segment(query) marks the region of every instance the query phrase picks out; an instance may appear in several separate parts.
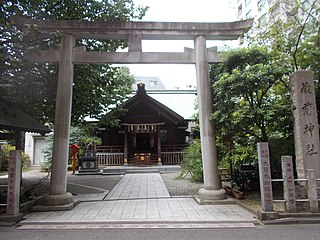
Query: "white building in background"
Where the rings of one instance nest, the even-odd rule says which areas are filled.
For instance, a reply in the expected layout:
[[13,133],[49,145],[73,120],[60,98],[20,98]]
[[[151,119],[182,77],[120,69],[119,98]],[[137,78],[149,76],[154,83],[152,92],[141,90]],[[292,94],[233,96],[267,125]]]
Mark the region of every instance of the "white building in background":
[[[159,77],[149,77],[135,76],[135,82],[132,89],[137,90],[137,84],[141,83],[145,83],[145,88],[149,96],[150,96],[160,102],[174,111],[180,115],[185,119],[192,119],[197,112],[196,107],[197,96],[196,98],[196,86],[186,85],[185,89],[178,89],[168,90],[161,81]],[[194,93],[191,92],[194,91]]]
[[134,76],[135,82],[132,87],[135,90],[137,90],[137,84],[142,83],[146,84],[145,85],[145,89],[148,90],[165,90],[166,88],[162,82],[159,77],[152,77]]
[[25,135],[25,153],[29,156],[31,161],[31,165],[36,166],[40,166],[43,161],[45,160],[43,150],[47,148],[48,147],[48,143],[46,139],[46,136],[43,136],[39,134],[27,132]]
[[280,18],[284,20],[286,19],[286,11],[285,13],[286,7],[284,7],[292,2],[291,0],[233,0],[234,4],[234,8],[236,12],[237,20],[243,20],[253,18],[255,18],[255,20],[259,20],[263,23],[264,21],[268,21]]
[[[243,20],[247,19],[254,18],[255,22],[253,26],[250,30],[248,34],[252,36],[255,31],[259,30],[264,29],[273,24],[276,20],[280,19],[282,22],[286,22],[288,19],[288,7],[294,2],[291,0],[230,0],[232,4],[233,11],[238,21],[239,20]],[[241,45],[244,43],[242,38],[239,43]]]

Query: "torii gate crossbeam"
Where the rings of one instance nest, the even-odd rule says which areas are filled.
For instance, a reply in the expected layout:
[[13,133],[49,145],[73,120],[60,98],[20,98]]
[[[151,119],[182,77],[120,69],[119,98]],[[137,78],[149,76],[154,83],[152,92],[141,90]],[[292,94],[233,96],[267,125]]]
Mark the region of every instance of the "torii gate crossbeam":
[[[59,71],[55,119],[53,161],[50,188],[50,194],[45,198],[44,203],[48,209],[57,210],[63,208],[71,208],[73,203],[72,195],[66,192],[66,184],[70,121],[71,117],[73,70],[74,64],[132,63],[170,63],[195,64],[196,68],[199,111],[202,158],[204,169],[204,188],[199,191],[198,198],[202,201],[221,200],[226,198],[225,190],[221,189],[221,184],[218,172],[214,127],[209,117],[212,112],[212,96],[208,68],[208,64],[214,62],[220,62],[216,51],[206,48],[206,40],[230,40],[237,39],[243,32],[252,25],[252,20],[248,20],[228,23],[192,23],[150,22],[117,22],[60,20],[48,21],[28,19],[15,16],[12,20],[20,27],[24,28],[34,23],[45,38],[50,33],[58,31],[62,33],[62,41],[61,48],[53,51],[40,51],[28,54],[30,60],[37,62],[59,62]],[[129,53],[86,52],[84,47],[75,47],[75,40],[84,38],[97,39],[110,39],[127,40],[129,45]],[[150,53],[142,52],[142,39],[157,40],[193,40],[195,44],[195,50],[187,49],[181,53]]]

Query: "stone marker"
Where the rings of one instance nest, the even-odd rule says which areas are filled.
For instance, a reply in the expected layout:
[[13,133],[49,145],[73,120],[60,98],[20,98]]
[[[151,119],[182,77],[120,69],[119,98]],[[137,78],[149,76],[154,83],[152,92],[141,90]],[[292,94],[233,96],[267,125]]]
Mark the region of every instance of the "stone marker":
[[270,159],[268,142],[259,142],[261,143],[257,143],[258,153],[259,172],[260,184],[261,200],[261,204],[262,210],[268,212],[266,211],[272,212],[273,210],[273,200],[272,185],[271,180]]
[[282,156],[281,160],[282,164],[283,185],[284,194],[284,198],[286,201],[285,206],[286,204],[286,210],[289,212],[297,212],[296,201],[296,195],[294,181],[294,171],[293,167],[292,158],[291,156]]
[[13,151],[10,151],[9,155],[8,174],[8,183],[7,202],[7,206],[6,213],[8,214],[15,215],[19,213],[20,190],[21,162],[21,151],[17,150]]
[[319,212],[319,206],[318,199],[317,186],[316,182],[315,173],[314,169],[307,169],[308,181],[308,192],[309,206],[309,210],[312,212]]
[[313,79],[313,73],[310,71],[298,71],[291,75],[290,80],[291,95],[293,107],[294,123],[295,153],[296,151],[296,165],[298,177],[299,178],[303,179],[307,177],[307,169],[315,169],[316,178],[320,178],[319,132],[317,114],[315,93]]
[[9,151],[8,173],[8,180],[7,199],[7,203],[6,214],[1,214],[0,217],[0,222],[4,223],[6,225],[12,225],[20,221],[23,217],[23,213],[19,213],[20,207],[20,191],[21,169],[21,151],[19,150]]

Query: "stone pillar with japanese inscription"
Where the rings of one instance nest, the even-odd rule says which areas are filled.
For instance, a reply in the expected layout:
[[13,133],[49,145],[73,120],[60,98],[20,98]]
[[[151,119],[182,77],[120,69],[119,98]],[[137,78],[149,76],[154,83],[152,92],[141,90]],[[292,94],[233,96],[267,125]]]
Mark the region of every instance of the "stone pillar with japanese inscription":
[[7,202],[7,206],[6,213],[9,214],[14,215],[19,214],[20,191],[21,163],[21,151],[19,150],[14,150],[16,151],[11,151],[9,152],[8,173],[8,181]]
[[307,169],[315,169],[316,178],[320,178],[319,132],[317,114],[315,93],[313,79],[314,74],[310,71],[297,71],[291,75],[290,80],[291,95],[293,107],[294,125],[295,150],[296,154],[296,165],[298,178],[306,178],[307,173]]
[[283,187],[284,197],[286,201],[285,206],[286,204],[286,210],[289,212],[297,212],[296,200],[296,196],[294,180],[294,171],[292,159],[292,156],[282,156],[281,160],[282,164]]
[[271,173],[270,159],[269,148],[268,142],[259,142],[258,144],[257,142],[258,154],[259,174],[260,182],[261,202],[261,206],[262,210],[268,212],[272,212],[273,210],[273,194],[272,190]]
[[317,183],[314,169],[309,169],[307,170],[308,180],[308,190],[309,208],[310,212],[315,212],[313,213],[319,212],[319,205],[317,187]]
[[21,166],[21,150],[13,150],[15,151],[10,151],[9,155],[8,168],[8,177],[7,200],[7,204],[6,213],[4,214],[0,214],[0,222],[12,223],[13,224],[18,222],[22,220],[23,216],[23,213],[20,213],[20,194]]

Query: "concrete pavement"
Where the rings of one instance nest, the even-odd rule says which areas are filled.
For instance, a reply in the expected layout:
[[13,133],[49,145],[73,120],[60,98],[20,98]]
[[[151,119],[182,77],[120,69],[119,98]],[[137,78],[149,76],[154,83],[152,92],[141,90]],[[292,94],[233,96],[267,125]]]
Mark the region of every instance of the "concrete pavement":
[[59,229],[59,227],[64,229],[83,228],[158,228],[209,228],[242,227],[253,227],[258,222],[255,215],[236,204],[218,205],[199,205],[193,198],[187,197],[171,197],[166,188],[159,173],[145,173],[141,174],[126,174],[110,192],[101,190],[100,192],[88,194],[79,194],[74,197],[81,202],[69,211],[41,212],[34,212],[27,214],[21,222],[21,229]]

